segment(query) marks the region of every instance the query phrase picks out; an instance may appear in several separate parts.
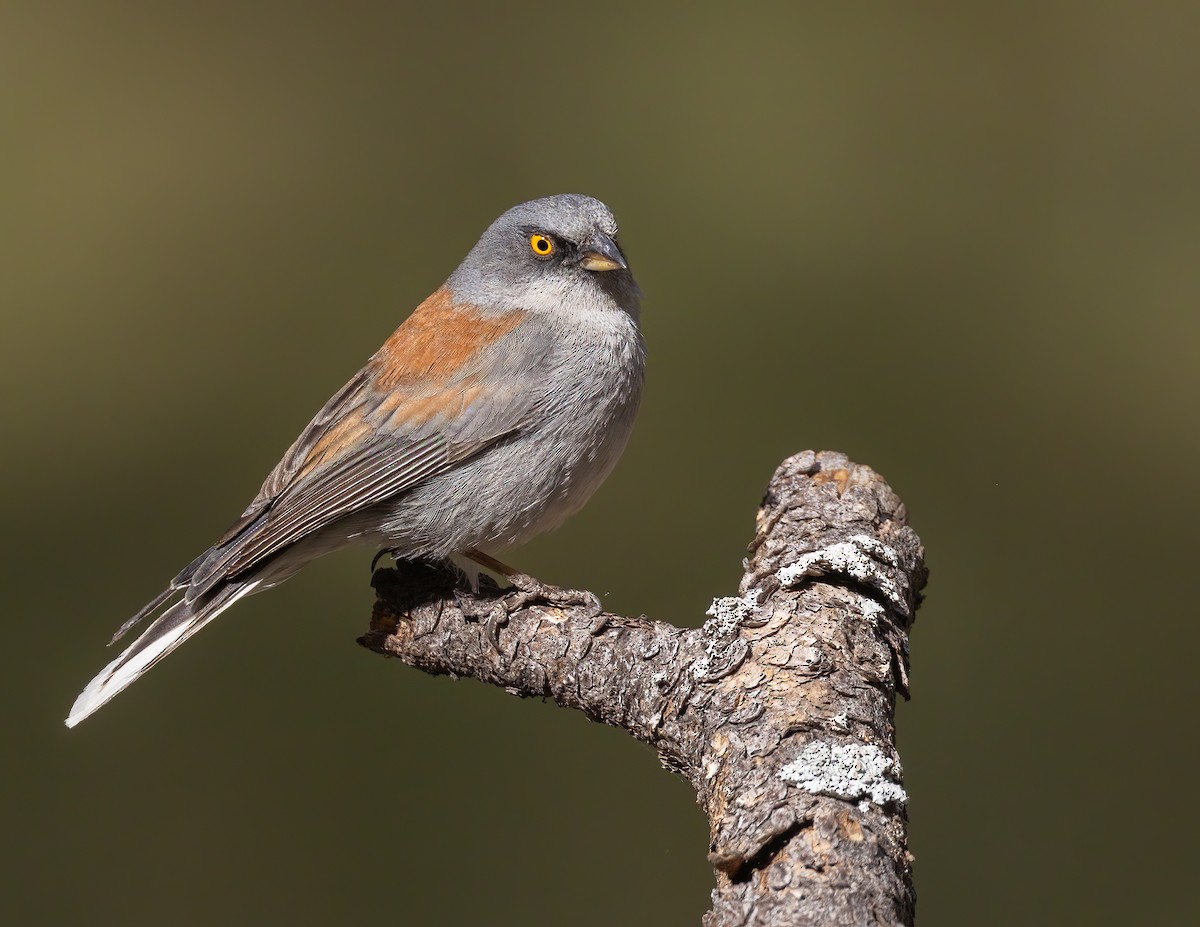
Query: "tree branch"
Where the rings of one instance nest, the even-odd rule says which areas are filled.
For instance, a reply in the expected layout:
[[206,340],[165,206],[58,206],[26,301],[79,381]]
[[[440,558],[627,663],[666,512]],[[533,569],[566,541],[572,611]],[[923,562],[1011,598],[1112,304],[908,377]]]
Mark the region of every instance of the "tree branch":
[[894,743],[895,695],[907,695],[907,636],[926,576],[920,540],[906,524],[904,506],[879,475],[835,452],[803,452],[783,462],[765,494],[738,597],[716,599],[702,628],[682,628],[660,622],[548,605],[513,607],[493,588],[472,596],[455,589],[457,576],[444,568],[406,561],[374,575],[377,598],[370,631],[359,643],[430,673],[472,677],[520,695],[545,697],[626,731],[657,749],[664,766],[690,779],[710,823],[710,853],[717,884],[705,927],[741,925],[912,925],[914,904],[901,767]]

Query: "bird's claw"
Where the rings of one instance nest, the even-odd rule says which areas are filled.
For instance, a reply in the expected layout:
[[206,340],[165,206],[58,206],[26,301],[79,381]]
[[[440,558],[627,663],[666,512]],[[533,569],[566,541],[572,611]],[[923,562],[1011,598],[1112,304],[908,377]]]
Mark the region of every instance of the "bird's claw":
[[532,605],[545,605],[558,608],[583,607],[585,619],[594,622],[602,615],[603,607],[598,597],[590,591],[565,589],[547,584],[523,574],[507,577],[513,586],[499,596],[485,611],[481,606],[479,598],[463,590],[455,590],[454,595],[459,608],[466,617],[480,622],[496,650],[500,650],[499,632],[509,623],[509,618],[512,613]]
[[376,553],[371,562],[370,569],[372,573],[374,573],[380,560],[387,556],[391,556],[395,562],[397,550],[393,548],[382,548]]
[[559,608],[584,607],[585,617],[592,620],[602,613],[603,607],[598,596],[587,590],[567,589],[547,584],[527,575],[519,574],[508,577],[514,588],[504,595],[506,609],[510,612],[534,604],[543,604]]
[[459,610],[467,620],[478,622],[496,651],[500,652],[499,634],[501,629],[509,622],[509,611],[505,598],[481,600],[477,594],[461,588],[455,588],[452,593]]

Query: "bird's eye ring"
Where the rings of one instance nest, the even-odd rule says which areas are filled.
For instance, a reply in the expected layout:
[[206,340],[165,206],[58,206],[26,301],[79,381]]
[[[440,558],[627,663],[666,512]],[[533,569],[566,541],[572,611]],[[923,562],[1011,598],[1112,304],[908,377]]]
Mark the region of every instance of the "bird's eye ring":
[[547,258],[552,255],[555,249],[554,241],[545,235],[535,233],[530,236],[529,243],[532,250],[537,257],[542,258]]

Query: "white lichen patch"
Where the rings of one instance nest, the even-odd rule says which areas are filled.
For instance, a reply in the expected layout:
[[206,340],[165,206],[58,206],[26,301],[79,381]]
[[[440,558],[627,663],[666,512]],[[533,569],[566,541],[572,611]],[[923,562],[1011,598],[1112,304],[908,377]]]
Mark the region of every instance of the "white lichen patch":
[[698,679],[707,677],[735,637],[742,622],[748,617],[754,614],[758,607],[760,595],[759,590],[752,590],[743,597],[726,597],[716,598],[706,613],[712,620],[705,623],[704,630],[707,638],[705,654],[693,662],[691,669],[692,676]]
[[898,567],[900,557],[893,548],[869,536],[855,535],[844,541],[802,556],[793,563],[778,571],[777,577],[782,585],[791,588],[807,577],[814,577],[832,573],[840,573],[876,588],[903,609],[905,602],[901,590],[882,565]]
[[897,764],[876,746],[869,744],[814,741],[807,745],[798,758],[787,764],[778,774],[781,778],[809,792],[853,801],[869,799],[877,804],[893,803],[902,804],[907,801],[907,795],[899,780],[902,774]]
[[754,614],[759,606],[760,590],[754,589],[742,597],[723,597],[714,599],[706,614],[715,619],[719,626],[735,629],[745,618]]
[[868,621],[876,624],[884,613],[883,607],[873,600],[865,596],[860,598],[860,603],[859,607],[861,616]]

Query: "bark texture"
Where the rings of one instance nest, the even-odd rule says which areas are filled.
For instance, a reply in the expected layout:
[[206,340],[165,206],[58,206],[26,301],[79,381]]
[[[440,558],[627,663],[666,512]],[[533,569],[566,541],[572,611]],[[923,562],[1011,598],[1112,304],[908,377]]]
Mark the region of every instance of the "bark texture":
[[469,676],[525,696],[547,697],[625,731],[656,748],[665,767],[689,779],[710,822],[709,859],[717,879],[706,927],[741,925],[911,925],[914,908],[902,772],[893,737],[896,693],[907,696],[907,636],[926,576],[920,540],[906,524],[904,505],[877,473],[834,452],[804,452],[786,460],[774,474],[762,504],[738,596],[717,598],[703,627],[692,628],[592,611],[585,606],[559,607],[487,590],[473,596],[456,589],[456,576],[437,566],[408,562],[374,574],[377,602],[364,646],[431,673]]

